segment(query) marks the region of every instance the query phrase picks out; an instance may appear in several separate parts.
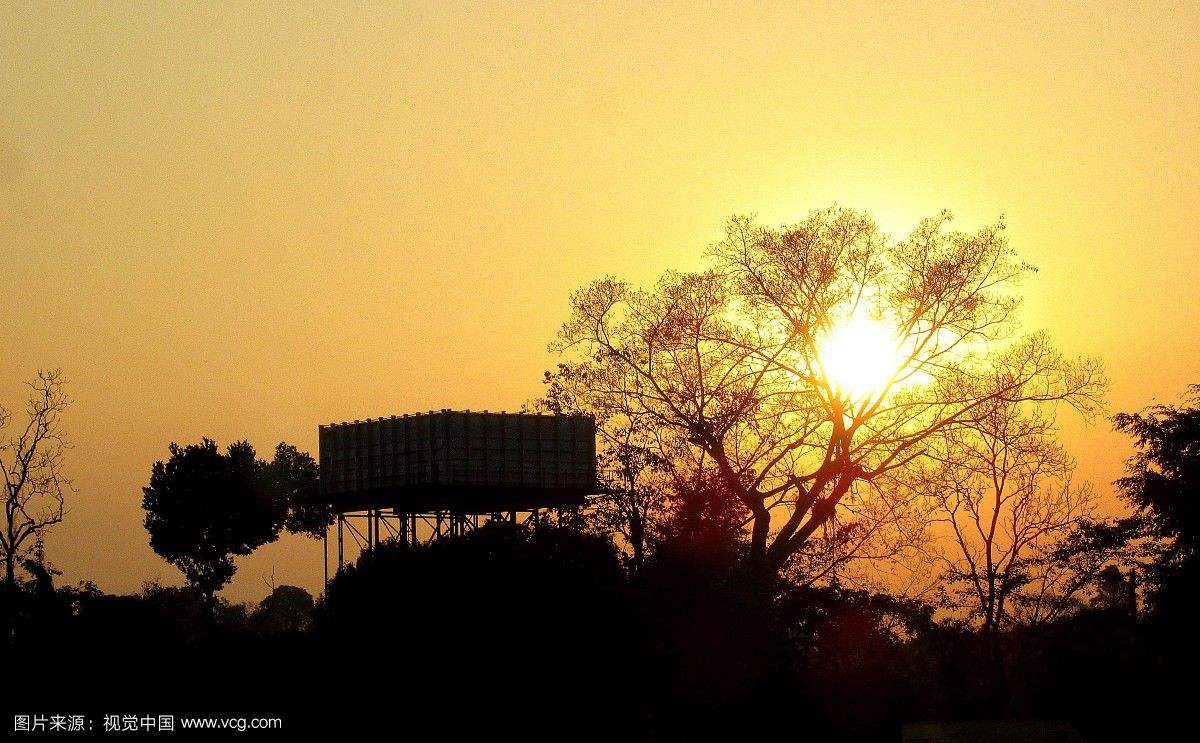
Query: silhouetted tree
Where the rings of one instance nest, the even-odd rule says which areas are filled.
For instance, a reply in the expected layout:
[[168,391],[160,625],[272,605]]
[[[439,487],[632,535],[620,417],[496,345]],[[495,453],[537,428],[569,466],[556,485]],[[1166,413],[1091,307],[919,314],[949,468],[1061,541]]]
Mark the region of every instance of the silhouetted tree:
[[310,627],[314,603],[312,595],[303,588],[287,585],[281,585],[273,589],[270,594],[255,608],[248,621],[253,629],[260,632],[302,632]]
[[629,563],[635,571],[644,564],[646,548],[654,520],[661,514],[670,463],[661,453],[661,445],[656,439],[656,429],[649,417],[632,413],[628,392],[622,386],[622,380],[612,379],[602,382],[588,377],[589,368],[561,363],[555,373],[545,372],[546,393],[533,406],[536,411],[557,414],[591,414],[596,420],[598,438],[597,465],[600,494],[590,502],[590,522],[603,532],[618,534],[629,551]]
[[144,490],[145,523],[155,552],[180,569],[189,582],[203,595],[206,606],[213,608],[215,593],[231,579],[236,569],[233,560],[234,555],[245,555],[277,537],[286,515],[286,505],[278,499],[264,476],[265,464],[256,459],[253,447],[247,442],[233,443],[223,454],[213,440],[204,439],[201,443],[184,447],[171,443],[169,460],[155,463],[149,484]]
[[[1062,400],[1091,413],[1104,386],[1097,362],[1065,360],[1041,334],[1016,339],[1014,314],[1020,302],[1005,289],[1032,269],[1017,260],[997,225],[973,234],[946,231],[947,214],[923,222],[905,241],[889,241],[866,214],[833,208],[815,212],[799,224],[770,230],[743,216],[729,220],[725,238],[710,250],[713,268],[697,273],[668,273],[651,290],[635,290],[613,277],[599,280],[572,295],[572,314],[560,330],[558,348],[579,354],[580,375],[605,391],[617,379],[626,415],[649,420],[665,457],[686,449],[702,452],[750,513],[748,564],[772,574],[822,537],[838,550],[856,543],[855,531],[870,534],[906,506],[888,481],[898,469],[923,456],[933,435],[966,424],[990,404]],[[853,390],[825,373],[820,344],[839,324],[861,316],[894,328],[895,357],[875,390]]]
[[173,642],[195,643],[212,632],[218,617],[224,614],[221,599],[215,597],[210,605],[200,590],[194,586],[171,586],[153,580],[143,583],[140,593],[130,597],[159,615],[154,621],[169,625],[174,636]]
[[[1121,413],[1114,417],[1116,430],[1132,436],[1137,451],[1126,463],[1127,474],[1116,483],[1129,503],[1137,510],[1141,533],[1153,539],[1157,547],[1157,559],[1147,571],[1150,582],[1149,602],[1160,618],[1190,623],[1193,613],[1190,607],[1200,585],[1200,516],[1200,408],[1193,406],[1156,405],[1137,413]],[[1185,403],[1200,402],[1200,384],[1191,388]]]
[[1091,608],[1103,610],[1119,610],[1132,615],[1136,615],[1136,604],[1137,598],[1133,572],[1125,573],[1117,564],[1108,564],[1099,571],[1095,578],[1096,590],[1090,601]]
[[969,609],[985,635],[992,635],[1014,620],[1028,625],[1051,620],[1077,606],[1075,596],[1089,583],[1113,552],[1083,550],[1086,544],[1072,535],[1093,522],[1097,498],[1090,488],[1072,484],[1073,461],[1054,439],[1053,420],[1034,411],[1025,415],[1017,404],[999,402],[980,410],[969,425],[948,429],[934,442],[930,466],[912,469],[913,488],[925,493],[932,507],[932,523],[946,527],[949,545],[940,555],[949,584],[952,607]]
[[4,522],[0,527],[0,554],[3,558],[5,570],[4,583],[6,596],[16,588],[16,569],[50,528],[62,521],[64,514],[64,495],[71,485],[62,470],[62,458],[68,444],[63,435],[62,415],[70,402],[64,390],[61,371],[40,371],[36,379],[29,384],[31,391],[24,424],[10,434],[5,432],[13,417],[8,410],[0,406],[0,474],[3,479]]
[[250,554],[255,548],[275,540],[282,530],[319,538],[333,516],[318,497],[319,478],[317,464],[309,454],[283,442],[277,446],[271,462],[257,460],[253,447],[245,441],[231,444],[223,454],[212,440],[205,439],[199,444],[186,446],[170,445],[171,458],[154,464],[149,485],[144,488],[145,525],[151,537],[151,548],[182,571],[190,584],[202,594],[209,610],[215,607],[214,596],[235,574],[234,556]]
[[658,539],[660,546],[678,553],[683,551],[700,554],[710,558],[723,556],[731,564],[744,548],[744,529],[749,513],[737,496],[725,487],[722,478],[713,470],[700,470],[693,477],[675,479],[666,497],[666,512],[658,525]]
[[795,694],[811,711],[814,728],[828,730],[828,738],[839,740],[882,740],[894,737],[899,721],[917,719],[929,713],[925,706],[943,679],[934,675],[937,659],[923,653],[921,643],[939,634],[932,618],[934,607],[923,602],[837,586],[785,588],[780,599],[780,615],[796,645],[799,686]]
[[318,465],[311,455],[285,443],[279,443],[276,448],[273,459],[265,466],[264,475],[273,498],[285,508],[284,527],[288,532],[321,538],[334,517],[328,505],[320,501]]
[[70,597],[56,588],[55,581],[63,574],[48,562],[46,558],[43,539],[39,536],[23,555],[21,561],[21,574],[17,577],[13,592],[7,592],[4,598],[4,606],[6,629],[15,644],[43,648],[60,641],[63,628],[71,614]]
[[[548,724],[547,715],[560,714],[571,724],[605,725],[613,722],[595,711],[605,709],[634,710],[626,699],[618,709],[609,706],[607,694],[617,704],[618,677],[637,682],[643,669],[628,633],[637,623],[621,613],[622,565],[609,539],[551,526],[526,527],[507,523],[490,523],[463,536],[414,547],[386,542],[334,576],[314,615],[316,638],[341,648],[349,638],[390,638],[402,648],[405,665],[419,671],[420,684],[410,684],[405,703],[415,708],[456,707],[468,699],[476,719],[487,720],[489,714],[507,715],[520,700],[539,699],[535,730]],[[358,703],[371,692],[370,685],[347,689]],[[392,693],[380,685],[377,692],[386,697]],[[565,727],[564,737],[579,736]]]

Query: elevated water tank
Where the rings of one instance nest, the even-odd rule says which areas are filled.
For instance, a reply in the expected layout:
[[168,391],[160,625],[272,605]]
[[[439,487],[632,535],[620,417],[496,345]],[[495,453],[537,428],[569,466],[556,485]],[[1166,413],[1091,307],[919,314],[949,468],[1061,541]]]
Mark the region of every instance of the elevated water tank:
[[596,489],[595,423],[591,417],[447,410],[319,426],[320,487],[324,500],[340,512],[391,507],[400,512],[450,511],[470,514],[576,505]]

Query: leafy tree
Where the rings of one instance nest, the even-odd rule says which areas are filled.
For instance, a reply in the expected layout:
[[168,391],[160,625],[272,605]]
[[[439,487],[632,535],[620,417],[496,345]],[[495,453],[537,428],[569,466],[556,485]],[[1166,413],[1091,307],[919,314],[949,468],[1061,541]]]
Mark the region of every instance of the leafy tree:
[[[414,547],[386,541],[334,576],[313,615],[317,636],[336,638],[374,633],[423,639],[408,649],[407,660],[427,659],[433,667],[461,668],[449,661],[454,656],[479,672],[490,668],[503,675],[517,662],[554,678],[549,667],[589,668],[589,675],[616,657],[602,649],[604,633],[632,625],[627,619],[614,619],[609,604],[617,595],[624,575],[616,552],[609,539],[542,523],[535,528],[494,521],[459,538],[439,540]],[[420,597],[422,610],[413,611],[413,597]],[[583,663],[583,657],[593,657],[598,665]]]
[[244,441],[231,444],[223,454],[214,441],[206,438],[199,444],[182,447],[171,443],[169,460],[154,464],[149,485],[144,488],[143,506],[152,549],[182,571],[189,583],[200,592],[210,612],[216,605],[213,597],[235,574],[234,556],[250,554],[257,547],[274,541],[282,530],[318,538],[331,520],[331,512],[318,499],[318,466],[309,454],[283,442],[278,445],[270,463],[257,459],[253,447]]
[[1125,612],[1131,615],[1136,613],[1136,585],[1132,580],[1134,573],[1127,573],[1122,571],[1121,567],[1115,564],[1107,564],[1097,574],[1095,580],[1096,590],[1089,603],[1092,608],[1102,610],[1116,610]]
[[[580,376],[601,393],[619,388],[621,413],[647,421],[664,458],[689,450],[692,461],[707,459],[750,514],[747,561],[756,571],[775,574],[804,552],[852,552],[909,506],[894,480],[903,467],[926,456],[933,436],[972,423],[980,412],[997,403],[1066,401],[1087,413],[1094,411],[1105,384],[1098,363],[1064,359],[1043,335],[1018,336],[1014,316],[1020,303],[1009,288],[1033,269],[1017,260],[997,224],[973,234],[947,231],[948,213],[923,222],[903,241],[887,239],[866,214],[832,207],[812,214],[801,223],[771,230],[744,216],[729,220],[725,238],[710,249],[711,268],[693,273],[668,272],[652,289],[638,290],[614,278],[603,278],[576,292],[556,347],[576,355]],[[884,359],[878,382],[863,389],[829,373],[821,350],[839,328],[858,322],[886,329],[886,338],[871,350]]]
[[1126,476],[1115,482],[1123,495],[1137,511],[1142,534],[1153,539],[1158,549],[1158,558],[1150,567],[1150,605],[1163,617],[1191,617],[1190,606],[1200,581],[1198,511],[1200,500],[1200,408],[1194,406],[1200,399],[1200,385],[1192,386],[1184,406],[1156,405],[1137,413],[1121,413],[1114,417],[1116,430],[1133,437],[1136,453],[1126,462]]
[[311,455],[285,443],[279,443],[276,448],[273,459],[264,467],[264,475],[269,489],[275,502],[281,504],[285,510],[283,527],[289,532],[318,538],[322,537],[327,527],[332,523],[333,515],[331,509],[319,500],[319,479],[317,463]]
[[731,560],[744,548],[743,538],[748,512],[734,494],[728,491],[718,474],[710,469],[700,471],[690,478],[677,478],[666,495],[666,512],[658,526],[660,547],[694,553],[706,557],[724,557]]
[[202,443],[181,447],[172,442],[168,461],[154,463],[149,485],[144,490],[145,525],[155,552],[180,569],[190,584],[201,593],[208,608],[214,607],[215,595],[235,574],[234,555],[248,555],[257,547],[275,540],[286,517],[286,506],[269,485],[265,464],[257,459],[253,447],[247,442],[235,442],[222,453],[213,440],[203,438]]
[[260,632],[270,633],[279,632],[300,632],[309,629],[314,607],[313,596],[303,588],[287,585],[282,585],[275,588],[254,610],[249,619],[250,626]]

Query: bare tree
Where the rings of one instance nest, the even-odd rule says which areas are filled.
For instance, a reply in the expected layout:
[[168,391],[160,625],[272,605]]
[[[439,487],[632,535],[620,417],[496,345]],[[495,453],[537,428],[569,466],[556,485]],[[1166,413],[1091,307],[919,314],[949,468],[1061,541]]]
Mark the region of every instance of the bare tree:
[[[779,571],[799,553],[814,546],[828,523],[856,523],[849,499],[887,498],[895,473],[925,456],[931,438],[946,430],[966,426],[995,403],[1066,401],[1088,413],[1095,408],[1105,386],[1098,363],[1064,359],[1042,335],[1017,337],[1015,315],[1019,302],[1007,289],[1032,268],[1016,260],[998,225],[970,234],[947,231],[948,214],[921,223],[906,240],[890,241],[864,213],[835,208],[814,212],[800,224],[770,230],[743,216],[729,220],[725,238],[711,249],[712,268],[698,273],[667,273],[652,290],[636,290],[613,278],[599,280],[572,295],[572,314],[560,331],[558,349],[577,353],[590,381],[608,395],[615,380],[627,396],[627,412],[651,422],[666,453],[686,447],[703,452],[750,513],[748,562],[768,575]],[[856,317],[888,330],[882,373],[869,389],[848,385],[828,369],[821,352],[837,329]]]
[[[0,549],[5,563],[5,590],[10,596],[16,585],[16,568],[33,550],[50,528],[62,521],[64,514],[64,495],[72,486],[61,470],[64,452],[69,445],[63,436],[62,414],[70,402],[64,390],[61,371],[39,371],[36,379],[28,385],[31,389],[24,426],[7,434],[0,443],[0,474],[4,482],[4,522],[0,536]],[[0,407],[0,433],[8,429],[12,416],[7,409]]]
[[992,635],[1011,624],[1032,625],[1057,618],[1074,606],[1077,594],[1088,585],[1113,554],[1079,538],[1094,522],[1096,499],[1092,489],[1072,484],[1073,461],[1054,439],[1053,419],[1036,413],[1022,414],[1019,404],[997,402],[975,418],[971,425],[947,430],[929,450],[928,465],[911,472],[914,487],[925,492],[931,504],[934,523],[943,525],[950,548],[940,553],[948,583],[949,604],[978,618],[982,633]]
[[603,496],[593,501],[592,515],[601,530],[619,535],[623,546],[628,550],[628,563],[636,571],[643,563],[652,524],[663,508],[670,462],[664,457],[653,421],[631,404],[630,391],[618,380],[607,380],[601,384],[588,376],[599,368],[584,365],[560,364],[556,372],[545,374],[546,394],[532,405],[536,410],[558,414],[587,413],[596,417],[599,444],[597,469]]

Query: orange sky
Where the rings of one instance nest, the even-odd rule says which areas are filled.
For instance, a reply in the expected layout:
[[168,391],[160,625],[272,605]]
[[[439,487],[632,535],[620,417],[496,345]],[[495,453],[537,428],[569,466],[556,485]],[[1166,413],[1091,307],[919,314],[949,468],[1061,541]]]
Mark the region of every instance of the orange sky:
[[[1200,6],[1139,3],[985,7],[931,2],[893,9],[840,3],[696,11],[688,6],[452,6],[439,2],[385,10],[223,4],[219,9],[117,4],[0,4],[0,397],[18,403],[21,383],[39,366],[63,366],[73,395],[71,467],[77,486],[68,520],[49,540],[49,556],[71,582],[87,576],[109,591],[132,591],[149,578],[179,582],[178,572],[151,553],[141,521],[141,487],[170,440],[249,438],[265,455],[281,439],[315,451],[317,423],[441,407],[514,409],[535,393],[571,289],[606,272],[646,282],[667,268],[693,268],[730,213],[753,212],[776,224],[833,202],[870,211],[894,234],[947,207],[971,230],[1004,214],[1013,244],[1042,271],[1026,285],[1028,327],[1047,329],[1067,352],[1100,355],[1108,365],[1113,411],[1173,399],[1200,376],[1200,95]],[[245,559],[225,596],[241,600],[265,594],[262,576],[319,590],[320,544],[287,538]],[[1069,420],[1065,436],[1086,477],[1106,490],[1127,451],[1103,422],[1088,430]]]

